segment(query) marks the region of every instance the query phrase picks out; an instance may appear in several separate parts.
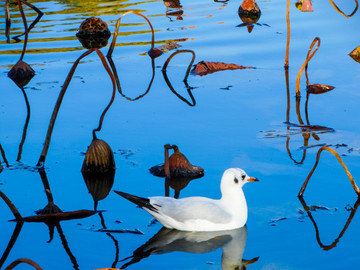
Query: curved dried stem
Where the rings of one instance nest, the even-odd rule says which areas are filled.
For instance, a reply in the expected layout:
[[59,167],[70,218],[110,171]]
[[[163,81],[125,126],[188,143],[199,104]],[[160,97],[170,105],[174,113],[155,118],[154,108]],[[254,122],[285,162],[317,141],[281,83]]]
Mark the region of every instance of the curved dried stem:
[[21,14],[22,19],[24,24],[25,33],[25,37],[24,44],[22,52],[20,59],[21,61],[23,58],[25,53],[28,40],[28,28],[26,18],[22,7],[21,0],[17,0],[18,6],[19,6],[19,10]]
[[29,123],[30,117],[30,106],[26,93],[23,88],[22,86],[21,88],[20,88],[24,96],[25,101],[27,110],[27,115],[26,120],[24,125],[22,139],[19,145],[19,149],[18,154],[16,161],[20,161],[21,159],[22,151],[24,143],[26,138],[27,128]]
[[16,242],[21,231],[23,224],[24,224],[23,221],[17,221],[15,228],[7,246],[0,259],[0,269],[1,269]]
[[135,98],[131,98],[125,95],[122,90],[121,87],[119,77],[117,73],[116,67],[111,57],[108,58],[108,60],[113,73],[115,77],[116,84],[119,92],[121,96],[130,101],[135,101],[142,98],[146,95],[147,95],[151,88],[152,84],[154,80],[155,74],[155,62],[153,58],[151,58],[152,64],[152,76],[150,82],[146,91],[142,94]]
[[44,13],[36,7],[30,3],[24,0],[21,0],[22,4],[23,3],[34,10],[34,11],[38,13],[38,15],[35,20],[31,23],[27,30],[27,33],[26,31],[23,33],[19,35],[13,37],[12,40],[13,38],[16,42],[20,42],[19,36],[20,37],[29,33],[34,26],[39,22]]
[[6,27],[5,30],[5,36],[7,39],[7,43],[11,42],[10,41],[10,32],[11,22],[9,8],[9,1],[7,0],[5,0],[5,8],[4,6],[5,12]]
[[90,49],[81,55],[74,63],[64,83],[60,92],[52,114],[47,132],[46,138],[44,144],[43,149],[38,161],[37,166],[42,166],[45,161],[48,150],[50,144],[52,132],[53,130],[57,115],[61,105],[64,96],[75,71],[81,59],[92,53],[95,49]]
[[344,163],[339,155],[336,151],[329,147],[324,146],[326,147],[321,147],[318,151],[315,164],[305,181],[299,192],[298,197],[302,197],[307,185],[309,181],[319,162],[320,155],[323,150],[326,150],[332,153],[337,159],[344,169],[352,185],[354,190],[359,197],[360,197],[360,190],[354,180],[351,174]]
[[9,167],[8,161],[7,161],[4,149],[2,147],[0,143],[0,149],[1,155],[6,165],[6,167]]
[[347,15],[339,9],[337,5],[332,1],[334,0],[329,0],[330,4],[334,7],[334,9],[344,16],[348,18],[353,16],[357,11],[358,7],[358,0],[355,0],[356,6],[353,12],[349,15]]
[[[189,87],[187,83],[187,79],[190,73],[190,71],[195,59],[195,52],[191,50],[180,50],[175,52],[171,55],[169,57],[164,64],[162,71],[164,78],[168,86],[173,93],[180,99],[186,103],[190,106],[195,106],[196,104],[195,98],[193,96],[191,92],[191,87]],[[173,57],[178,54],[180,54],[181,53],[190,53],[192,54],[192,58],[189,64],[183,81],[184,81],[186,87],[189,95],[192,101],[192,103],[191,103],[186,99],[177,93],[172,86],[167,76],[166,70],[168,65]]]
[[30,259],[26,258],[21,258],[16,260],[7,267],[6,266],[5,270],[9,270],[13,269],[18,265],[22,263],[24,263],[32,266],[36,269],[38,270],[42,270],[42,268],[35,262]]
[[119,29],[121,20],[121,18],[127,15],[132,13],[133,14],[140,16],[145,19],[148,23],[151,29],[152,35],[151,45],[151,49],[154,49],[154,30],[152,25],[148,18],[144,15],[136,11],[131,10],[127,12],[126,12],[119,17],[116,24],[112,42],[110,46],[109,50],[107,54],[107,58],[111,57],[116,43],[116,41],[118,34]]
[[[310,46],[307,56],[305,61],[301,67],[298,73],[296,83],[296,96],[300,96],[300,81],[302,73],[305,67],[306,69],[308,64],[308,63],[312,58],[317,51],[320,45],[320,38],[317,37],[316,36]],[[314,51],[310,54],[313,48],[316,43],[317,43],[317,46]]]
[[16,219],[18,221],[22,221],[22,217],[19,212],[15,206],[7,196],[0,190],[0,196],[8,206],[11,211]]
[[112,104],[114,100],[116,91],[116,85],[114,76],[109,67],[104,56],[100,50],[99,49],[95,49],[96,52],[101,60],[102,63],[104,67],[109,75],[112,82],[113,88],[111,99],[109,103],[105,109],[104,110],[100,118],[98,128],[93,130],[93,139],[96,139],[96,135],[95,132],[100,131],[102,126],[103,120],[105,116],[106,113]]
[[287,25],[287,41],[286,50],[285,63],[284,65],[285,69],[288,69],[289,65],[289,55],[290,37],[290,4],[290,0],[287,0],[287,13],[286,17]]
[[306,204],[306,203],[302,197],[298,197],[304,209],[307,213],[314,226],[316,234],[316,238],[319,245],[322,249],[327,251],[335,247],[342,237],[346,231],[352,220],[360,204],[360,199],[357,200],[352,208],[351,212],[343,228],[336,239],[329,245],[325,245],[321,242],[319,229],[311,213],[310,209]]
[[60,225],[60,223],[56,223],[55,226],[56,227],[58,232],[63,246],[71,261],[74,269],[79,270],[79,266],[75,257],[71,251],[69,247],[68,243],[62,229]]
[[[288,137],[286,143],[286,148],[289,156],[292,161],[297,165],[303,164],[304,161],[306,157],[306,154],[307,150],[305,149],[303,149],[303,155],[301,160],[299,161],[295,160],[292,156],[289,145],[290,141],[290,137]],[[308,144],[308,137],[307,139],[304,135],[304,146],[307,146]]]

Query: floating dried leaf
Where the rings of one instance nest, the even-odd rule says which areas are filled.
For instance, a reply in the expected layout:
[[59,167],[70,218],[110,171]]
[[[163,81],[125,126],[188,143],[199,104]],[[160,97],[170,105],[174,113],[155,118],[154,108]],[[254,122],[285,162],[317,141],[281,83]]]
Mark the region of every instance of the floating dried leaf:
[[[100,211],[84,210],[79,210],[77,211],[71,211],[58,213],[46,214],[42,214],[33,216],[23,217],[22,220],[26,222],[56,222],[64,220],[80,219],[88,217],[93,215],[99,212]],[[13,221],[15,220],[10,220]]]
[[310,0],[303,0],[302,3],[301,9],[299,9],[303,12],[313,12],[313,10],[312,1]]
[[8,77],[12,79],[17,85],[18,87],[22,88],[28,84],[34,76],[35,75],[35,71],[31,68],[29,64],[26,63],[21,60],[19,60],[12,68],[8,73]]
[[214,62],[202,61],[197,64],[194,67],[191,72],[197,75],[203,76],[204,75],[210,74],[219,71],[227,70],[246,69],[254,69],[254,67],[243,66],[230,63],[231,64],[220,62]]
[[327,85],[321,84],[312,84],[307,86],[307,92],[311,94],[322,94],[330,91],[334,89],[335,87]]
[[360,63],[360,46],[358,46],[358,47],[354,49],[350,54],[349,52],[349,56],[353,58],[356,62]]

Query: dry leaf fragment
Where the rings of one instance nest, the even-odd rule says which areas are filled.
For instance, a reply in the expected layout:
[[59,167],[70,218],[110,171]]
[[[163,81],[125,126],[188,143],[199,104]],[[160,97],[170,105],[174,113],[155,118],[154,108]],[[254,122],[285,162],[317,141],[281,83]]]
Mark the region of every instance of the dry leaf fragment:
[[65,220],[80,219],[88,217],[93,215],[99,212],[100,211],[84,210],[77,210],[79,211],[74,211],[64,212],[49,214],[43,214],[32,216],[24,217],[21,219],[25,222],[43,222],[58,221]]
[[354,49],[350,54],[349,52],[349,56],[353,58],[356,62],[360,63],[360,46],[358,46],[358,47]]
[[191,72],[195,74],[195,75],[199,75],[201,76],[213,73],[219,71],[227,70],[246,69],[254,69],[254,67],[251,67],[233,64],[232,63],[214,62],[202,61],[197,64],[194,67]]
[[307,92],[311,94],[321,94],[325,93],[334,89],[335,87],[327,85],[321,84],[312,84],[307,86]]

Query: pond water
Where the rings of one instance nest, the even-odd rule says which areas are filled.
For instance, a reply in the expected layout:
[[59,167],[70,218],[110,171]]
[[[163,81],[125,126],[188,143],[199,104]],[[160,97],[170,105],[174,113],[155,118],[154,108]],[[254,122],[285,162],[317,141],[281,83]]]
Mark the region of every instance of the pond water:
[[[6,36],[5,3],[1,1],[0,36],[0,134],[1,156],[0,190],[10,199],[23,217],[35,215],[34,211],[44,208],[51,196],[61,211],[94,210],[94,198],[99,199],[97,209],[104,211],[85,218],[66,220],[48,226],[43,222],[11,222],[14,216],[4,201],[0,200],[0,269],[4,269],[18,258],[29,258],[45,269],[99,269],[103,268],[152,269],[275,269],[358,269],[360,232],[357,196],[342,166],[330,152],[322,151],[319,163],[310,180],[302,201],[296,196],[315,163],[318,150],[325,145],[337,151],[356,181],[360,175],[360,71],[360,65],[347,54],[360,45],[359,12],[348,18],[339,13],[328,1],[313,1],[313,12],[302,12],[295,7],[295,1],[290,1],[290,27],[289,70],[284,69],[287,44],[286,1],[257,1],[262,13],[258,22],[245,27],[237,14],[241,1],[184,0],[176,7],[176,1],[30,1],[45,14],[30,31],[24,59],[37,73],[22,91],[7,75],[20,58],[24,43],[24,36],[17,42],[11,38],[25,32],[18,5],[10,4],[11,27],[9,43]],[[205,177],[178,184],[170,183],[170,196],[174,196],[174,186],[180,197],[199,196],[220,198],[219,185],[223,170],[238,166],[261,181],[244,186],[249,212],[247,227],[228,232],[189,234],[167,231],[148,214],[112,191],[119,190],[144,197],[166,194],[168,187],[163,178],[153,176],[148,169],[164,162],[164,144],[175,144],[191,163],[205,169]],[[132,9],[147,16],[155,29],[155,47],[175,42],[182,47],[167,52],[152,61],[146,53],[151,47],[151,30],[142,17],[130,14],[123,18],[112,58],[115,64],[123,96],[116,91],[115,99],[104,118],[102,128],[97,137],[107,142],[114,153],[116,168],[114,181],[107,179],[100,183],[85,182],[81,170],[85,154],[92,140],[92,130],[97,128],[101,114],[111,99],[112,83],[97,54],[93,53],[81,60],[69,85],[57,117],[43,169],[36,167],[44,144],[50,119],[61,88],[74,62],[85,50],[75,36],[79,26],[84,19],[95,15],[106,22],[113,34],[118,16]],[[190,74],[185,84],[183,80],[192,57],[190,53],[177,54],[170,63],[166,73],[172,88],[188,102],[181,99],[171,91],[161,70],[168,57],[178,49],[195,51],[195,64],[201,61],[232,63],[256,68],[221,71],[203,76]],[[335,86],[335,90],[319,95],[310,95],[306,105],[306,79],[304,74],[300,82],[301,99],[296,99],[296,77],[314,37],[320,37],[321,45],[307,67],[310,82]],[[356,3],[336,1],[343,12],[348,15],[355,9]],[[28,25],[35,20],[37,13],[23,4]],[[100,49],[106,55],[110,45]],[[22,264],[17,269],[31,269]],[[27,109],[25,95],[30,105]]]

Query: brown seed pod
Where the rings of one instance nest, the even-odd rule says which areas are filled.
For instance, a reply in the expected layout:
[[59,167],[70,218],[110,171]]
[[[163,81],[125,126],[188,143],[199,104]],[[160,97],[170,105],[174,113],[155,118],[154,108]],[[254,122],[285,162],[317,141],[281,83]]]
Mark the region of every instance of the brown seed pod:
[[112,187],[114,182],[115,170],[111,170],[111,171],[104,173],[98,173],[82,172],[83,177],[86,185],[89,192],[92,196],[95,203],[95,211],[97,207],[97,202],[106,198],[111,190]]
[[106,23],[99,18],[94,17],[90,17],[83,21],[78,30],[76,35],[79,40],[84,48],[90,49],[95,48],[101,48],[107,45],[109,39],[111,34]]
[[108,172],[115,171],[115,164],[113,152],[109,145],[105,141],[98,139],[94,139],[90,145],[87,150],[81,171],[83,173],[104,173]]
[[241,20],[245,23],[252,24],[256,23],[259,19],[261,15],[261,11],[256,2],[254,1],[256,0],[244,0],[240,6],[238,10],[238,13]]
[[[192,165],[185,156],[181,153],[176,145],[171,146],[169,145],[165,145],[165,150],[170,148],[174,149],[174,153],[169,157],[168,164],[171,178],[184,178],[193,179],[202,177],[204,174],[204,169],[200,167]],[[159,177],[166,177],[165,167],[167,163],[166,160],[164,165],[155,166],[149,169],[152,174]]]
[[22,88],[28,84],[34,76],[35,75],[35,71],[31,68],[29,64],[26,63],[21,60],[19,60],[12,68],[8,73],[8,77],[12,79],[17,85],[18,87]]

